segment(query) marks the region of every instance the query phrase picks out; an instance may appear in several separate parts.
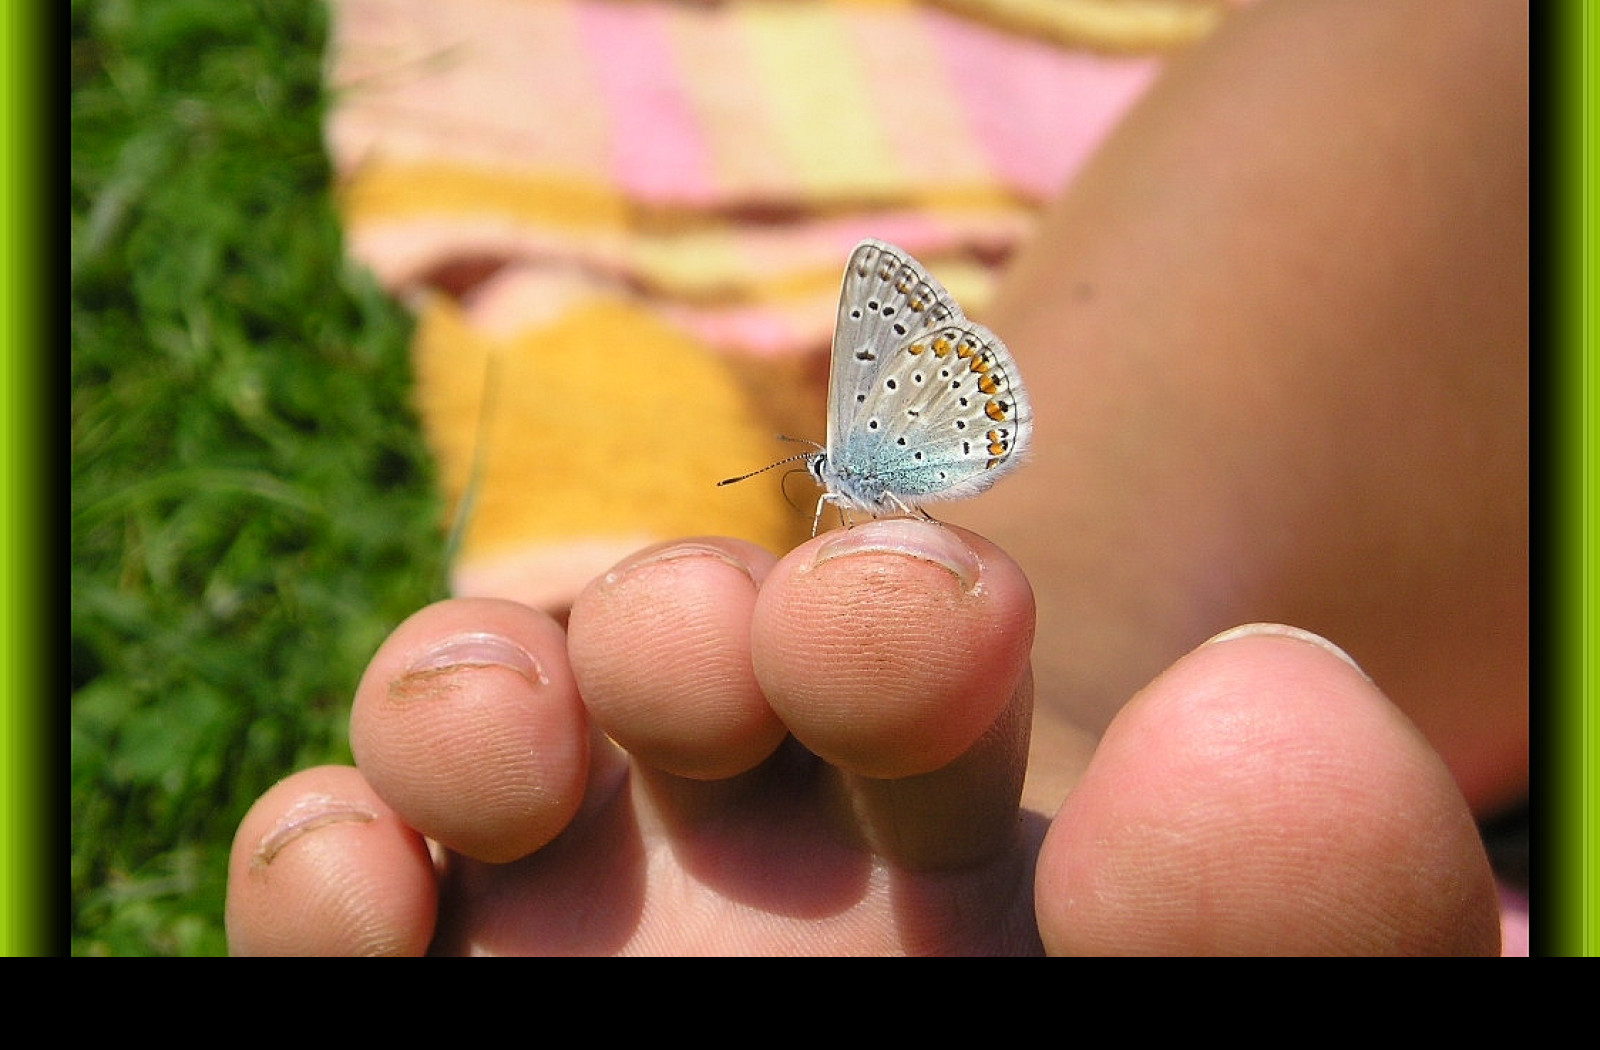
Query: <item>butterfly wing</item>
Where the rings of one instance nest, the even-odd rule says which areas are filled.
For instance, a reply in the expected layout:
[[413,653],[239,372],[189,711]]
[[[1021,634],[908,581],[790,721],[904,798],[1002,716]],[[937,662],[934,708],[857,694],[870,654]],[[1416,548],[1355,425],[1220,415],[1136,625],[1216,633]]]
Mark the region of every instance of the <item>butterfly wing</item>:
[[1031,436],[1032,410],[1016,364],[1001,340],[985,327],[967,319],[945,289],[913,259],[890,245],[865,240],[853,253],[845,277],[835,335],[830,386],[828,452],[833,482],[844,502],[870,509],[905,509],[926,501],[955,499],[980,493],[1020,463]]
[[830,453],[838,452],[843,434],[856,432],[854,424],[882,366],[885,353],[932,328],[964,317],[959,307],[942,285],[903,251],[883,241],[865,239],[853,250],[844,275],[834,333],[830,373],[827,442]]

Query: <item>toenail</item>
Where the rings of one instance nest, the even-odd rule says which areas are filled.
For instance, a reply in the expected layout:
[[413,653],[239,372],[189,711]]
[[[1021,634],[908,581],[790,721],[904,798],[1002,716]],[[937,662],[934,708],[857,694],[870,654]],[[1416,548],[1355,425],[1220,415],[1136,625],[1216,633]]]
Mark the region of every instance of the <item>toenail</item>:
[[959,579],[964,590],[970,590],[977,584],[982,563],[955,531],[937,524],[906,518],[877,520],[832,533],[818,546],[812,567],[843,557],[867,554],[894,554],[911,557],[945,568]]
[[754,581],[756,577],[749,565],[725,549],[713,545],[691,542],[680,542],[647,550],[624,560],[605,574],[604,583],[612,584],[639,568],[692,558],[712,558],[723,562],[737,569]]
[[1225,630],[1202,643],[1202,647],[1222,642],[1251,637],[1281,637],[1308,643],[1336,656],[1363,675],[1370,682],[1371,678],[1347,652],[1322,636],[1298,627],[1274,623],[1251,623]]
[[261,839],[252,855],[250,865],[252,869],[262,869],[271,863],[280,852],[292,842],[312,831],[329,825],[343,823],[369,823],[377,818],[377,812],[370,806],[340,800],[328,795],[315,794],[303,798],[287,811]]
[[471,632],[445,638],[426,649],[407,667],[403,680],[474,668],[499,667],[514,671],[535,685],[547,685],[549,681],[538,661],[525,648],[502,636],[487,632]]

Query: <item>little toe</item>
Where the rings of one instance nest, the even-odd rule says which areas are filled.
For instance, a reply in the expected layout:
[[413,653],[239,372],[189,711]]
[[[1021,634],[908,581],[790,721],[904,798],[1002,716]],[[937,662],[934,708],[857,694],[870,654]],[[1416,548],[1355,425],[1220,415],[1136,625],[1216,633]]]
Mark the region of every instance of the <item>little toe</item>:
[[229,863],[226,922],[231,955],[417,956],[427,951],[437,918],[437,883],[432,859],[423,837],[400,820],[353,767],[325,766],[294,773],[267,791],[246,814],[235,836]]

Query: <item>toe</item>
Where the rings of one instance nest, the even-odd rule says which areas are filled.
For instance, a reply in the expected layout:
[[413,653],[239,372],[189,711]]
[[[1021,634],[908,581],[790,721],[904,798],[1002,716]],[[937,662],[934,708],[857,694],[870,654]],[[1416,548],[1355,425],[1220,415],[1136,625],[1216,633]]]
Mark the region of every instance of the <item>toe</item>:
[[502,863],[525,855],[550,841],[566,826],[582,801],[590,764],[588,724],[566,658],[564,632],[549,616],[517,603],[491,599],[445,601],[421,610],[396,629],[372,661],[358,689],[351,720],[351,746],[361,772],[390,806],[412,827],[452,849],[482,860]]
[[423,837],[403,823],[354,768],[329,766],[300,771],[274,786],[249,811],[236,833],[229,864],[226,924],[231,955],[421,955],[428,947],[437,915],[437,888],[433,863]]
[[796,738],[814,753],[853,777],[854,798],[874,845],[903,862],[918,866],[962,864],[990,853],[1013,834],[1026,753],[1032,684],[1026,672],[1033,633],[1033,596],[1019,568],[997,548],[966,530],[915,520],[893,518],[826,535],[804,545],[778,564],[763,585],[753,619],[752,648],[755,673],[769,702]]
[[1498,930],[1493,879],[1467,804],[1441,761],[1411,724],[1343,654],[1317,637],[1285,628],[1258,628],[1206,645],[1184,658],[1131,701],[1110,726],[1083,777],[1060,810],[1040,854],[1035,900],[1045,944],[1057,954],[1464,954],[1497,952]]
[[1032,594],[1019,569],[997,549],[965,530],[907,519],[889,519],[830,534],[806,544],[780,563],[764,585],[753,625],[754,669],[768,698],[798,738],[825,759],[848,770],[875,777],[903,777],[943,767],[972,746],[1010,704],[1026,666],[1033,625]]
[[583,699],[596,723],[639,762],[668,773],[697,780],[724,779],[746,771],[770,756],[787,733],[763,697],[750,662],[750,623],[759,582],[776,559],[757,546],[733,539],[695,539],[654,547],[629,558],[589,584],[575,603],[569,623],[569,653]]

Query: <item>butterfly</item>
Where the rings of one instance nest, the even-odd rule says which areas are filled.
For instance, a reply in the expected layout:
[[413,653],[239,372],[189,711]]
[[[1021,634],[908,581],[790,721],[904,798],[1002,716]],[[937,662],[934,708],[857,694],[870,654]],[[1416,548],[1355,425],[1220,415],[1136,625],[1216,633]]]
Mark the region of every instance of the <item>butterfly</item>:
[[[856,246],[845,269],[832,345],[826,445],[776,463],[762,470],[803,459],[810,474],[823,488],[812,527],[817,534],[825,506],[834,505],[847,525],[850,513],[927,515],[920,504],[975,496],[1020,465],[1028,450],[1034,418],[1017,364],[1003,342],[987,328],[966,318],[956,301],[925,268],[901,248],[868,238]],[[728,485],[753,474],[719,482]]]

